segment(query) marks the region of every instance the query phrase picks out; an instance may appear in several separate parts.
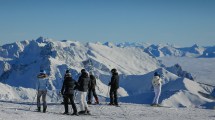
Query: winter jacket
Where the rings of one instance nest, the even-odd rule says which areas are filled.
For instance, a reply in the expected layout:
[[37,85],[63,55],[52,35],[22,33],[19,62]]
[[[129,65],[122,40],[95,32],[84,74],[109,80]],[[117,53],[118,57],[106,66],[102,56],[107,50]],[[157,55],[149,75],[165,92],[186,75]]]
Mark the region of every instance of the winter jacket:
[[88,88],[88,86],[90,79],[88,75],[88,73],[84,72],[83,72],[79,78],[78,83],[78,87],[77,88],[78,90],[83,92],[87,92]]
[[119,76],[117,72],[115,74],[114,72],[111,78],[111,82],[109,84],[111,87],[111,89],[118,89],[119,87]]
[[161,80],[159,76],[153,76],[152,83],[153,86],[157,86],[161,85],[162,80]]
[[92,75],[90,75],[90,80],[88,85],[89,89],[95,89],[96,83],[96,78]]
[[47,90],[49,85],[50,85],[48,77],[46,74],[40,74],[36,77],[38,77],[38,81],[36,85],[36,89],[39,90]]
[[72,80],[72,77],[70,73],[66,73],[64,77],[64,80],[63,85],[61,91],[62,94],[65,95],[69,95],[74,94],[74,89],[77,83],[76,82],[73,78]]

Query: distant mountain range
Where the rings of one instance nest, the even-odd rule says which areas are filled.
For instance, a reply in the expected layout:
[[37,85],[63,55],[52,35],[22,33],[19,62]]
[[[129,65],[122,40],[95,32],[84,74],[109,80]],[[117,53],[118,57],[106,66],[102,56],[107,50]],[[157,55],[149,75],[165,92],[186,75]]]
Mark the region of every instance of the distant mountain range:
[[[210,46],[202,47],[204,46],[199,46],[196,44],[190,47],[178,47],[171,45],[158,45],[142,43],[121,43],[115,46],[122,47],[137,47],[142,49],[147,53],[152,56],[157,57],[171,56],[182,57],[191,57],[208,58],[214,58],[215,56],[215,44],[214,46]],[[108,45],[106,42],[105,45]]]
[[[84,44],[77,41],[64,40],[60,41],[40,37],[35,40],[28,40],[0,46],[0,71],[0,82],[11,86],[15,88],[4,87],[8,89],[0,94],[0,99],[6,99],[7,93],[11,96],[18,91],[22,86],[22,90],[17,99],[24,99],[19,96],[28,96],[23,98],[27,99],[32,100],[33,95],[29,96],[32,90],[23,90],[29,88],[35,89],[35,85],[37,81],[36,77],[40,69],[44,69],[48,74],[52,84],[53,90],[56,96],[62,85],[64,75],[66,70],[70,68],[73,78],[77,80],[80,74],[80,70],[84,68],[93,73],[97,77],[98,81],[97,90],[100,97],[108,97],[109,88],[107,85],[111,78],[110,71],[112,68],[116,68],[120,75],[120,83],[119,96],[124,97],[120,99],[122,102],[149,103],[153,97],[153,93],[151,89],[151,79],[155,71],[158,71],[162,76],[164,87],[164,91],[161,97],[161,102],[164,104],[168,104],[175,107],[196,105],[197,106],[210,103],[210,99],[198,93],[199,91],[208,95],[212,95],[213,91],[213,87],[205,85],[203,86],[200,84],[195,82],[193,76],[188,71],[184,71],[179,64],[169,67],[167,67],[160,62],[156,57],[164,57],[169,56],[184,57],[182,56],[191,57],[211,58],[215,57],[215,46],[207,47],[200,47],[196,45],[184,48],[179,48],[169,45],[153,45],[142,43],[121,43],[116,45],[108,42],[103,44],[101,43],[88,43]],[[177,97],[181,96],[183,96],[186,101],[183,100],[179,101]],[[138,100],[136,100],[138,96],[144,97]],[[16,99],[13,97],[9,97],[10,99]],[[196,86],[192,88],[192,84]],[[197,101],[191,104],[192,101]]]

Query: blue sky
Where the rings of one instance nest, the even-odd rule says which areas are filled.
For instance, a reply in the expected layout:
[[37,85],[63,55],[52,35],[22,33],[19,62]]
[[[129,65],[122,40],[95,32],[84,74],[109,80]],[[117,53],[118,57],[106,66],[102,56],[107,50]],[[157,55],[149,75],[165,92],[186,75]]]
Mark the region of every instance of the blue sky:
[[215,45],[215,0],[0,0],[0,45],[11,43],[17,41],[36,39],[40,36],[47,38],[52,38],[58,40],[65,40],[63,39],[75,40],[83,42],[105,42],[107,41],[116,43],[125,42],[144,42],[157,44],[161,43],[163,44],[167,43],[182,46],[190,46],[196,43],[200,45]]

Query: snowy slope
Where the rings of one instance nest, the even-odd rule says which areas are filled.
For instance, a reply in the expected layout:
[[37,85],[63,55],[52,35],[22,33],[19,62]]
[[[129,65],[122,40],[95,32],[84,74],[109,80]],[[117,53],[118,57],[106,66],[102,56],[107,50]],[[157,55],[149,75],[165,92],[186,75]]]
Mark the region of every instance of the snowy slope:
[[[105,92],[99,92],[100,95],[107,96],[108,89],[106,80],[111,78],[110,71],[113,68],[117,68],[120,74],[143,74],[157,69],[161,65],[158,61],[142,51],[141,49],[137,48],[130,48],[108,47],[108,46],[96,43],[91,43],[83,44],[79,42],[66,40],[62,41],[55,41],[51,39],[46,39],[41,37],[36,40],[28,40],[14,43],[2,46],[0,50],[1,52],[0,57],[1,55],[0,65],[4,68],[3,71],[0,71],[0,78],[1,82],[6,83],[12,86],[18,87],[20,86],[28,88],[35,88],[36,81],[37,81],[36,77],[40,69],[45,69],[49,75],[50,80],[55,89],[59,90],[61,88],[62,84],[63,77],[67,68],[70,68],[74,78],[77,80],[79,75],[80,70],[85,67],[83,61],[90,59],[93,61],[94,70],[94,74],[97,74],[97,76],[106,76],[106,79],[101,81],[106,84],[99,84],[98,89]],[[120,96],[128,96],[127,92],[121,88],[119,92]]]
[[[214,103],[214,99],[212,99],[208,96],[214,96],[211,94],[213,94],[215,87],[204,85],[197,83],[194,81],[184,78],[182,78],[164,69],[159,69],[155,71],[157,71],[163,74],[163,79],[162,91],[160,99],[160,103],[165,106],[176,107],[193,107],[208,108],[210,107],[205,104],[208,103]],[[151,83],[151,80],[154,72],[150,72],[150,73],[140,76],[126,76],[126,77],[122,82],[122,87],[126,88],[130,96],[120,98],[121,103],[122,102],[132,103],[147,104],[151,104],[154,96],[154,94]],[[200,94],[199,92],[206,94],[204,95]]]
[[[105,105],[95,106],[90,106],[90,110],[92,114],[91,116],[81,116],[61,115],[64,111],[64,109],[63,105],[55,104],[49,104],[48,107],[48,113],[42,113],[34,112],[36,105],[33,105],[31,110],[29,110],[30,105],[23,103],[14,103],[0,102],[0,119],[7,120],[36,120],[40,119],[45,120],[69,120],[73,119],[78,120],[128,120],[180,120],[215,120],[214,112],[213,110],[209,110],[192,108],[171,108],[161,107],[157,108],[155,107],[151,107],[147,105],[131,104],[121,104],[121,107],[117,107]],[[79,110],[79,106],[77,104],[78,108]]]
[[211,85],[215,85],[214,80],[215,76],[214,72],[215,60],[214,58],[198,58],[180,57],[164,57],[160,58],[157,58],[162,61],[162,63],[166,65],[167,66],[173,66],[175,64],[179,64],[182,68],[182,69],[190,72],[193,76],[195,81],[202,83],[208,84]]
[[93,43],[89,44],[89,48],[91,52],[92,55],[91,56],[101,61],[98,61],[104,64],[110,68],[116,68],[120,73],[127,74],[144,74],[153,70],[157,69],[159,66],[159,64],[156,59],[154,59],[141,50],[143,49],[136,48],[130,47],[132,48],[121,48],[113,46],[111,47],[106,47],[102,45],[96,44],[91,44]]
[[[36,101],[36,97],[37,91],[35,89],[20,87],[12,87],[6,84],[4,84],[0,83],[0,89],[1,87],[0,94],[0,101],[17,102],[24,102],[31,103]],[[61,97],[57,95],[55,91],[52,91],[48,90],[46,100],[47,98],[47,102],[53,102],[60,101],[58,102],[62,101],[62,98]]]
[[5,100],[5,101],[7,100],[12,101],[10,100],[17,101],[21,101],[19,100],[28,101],[33,101],[34,96],[36,92],[34,91],[36,90],[23,88],[22,87],[14,88],[16,87],[11,87],[11,86],[0,83],[0,87],[1,89],[0,94],[0,98],[1,100]]

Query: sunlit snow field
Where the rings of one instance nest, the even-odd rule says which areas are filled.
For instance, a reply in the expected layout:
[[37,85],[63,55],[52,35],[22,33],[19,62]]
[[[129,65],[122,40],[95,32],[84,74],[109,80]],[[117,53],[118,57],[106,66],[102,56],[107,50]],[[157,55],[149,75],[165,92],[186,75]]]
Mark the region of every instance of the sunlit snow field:
[[[155,107],[151,107],[148,105],[132,104],[128,104],[120,103],[120,107],[111,106],[105,105],[92,105],[89,107],[92,115],[73,116],[71,115],[61,115],[64,111],[64,109],[63,105],[59,104],[49,104],[48,107],[48,112],[46,113],[41,113],[35,112],[36,106],[37,105],[33,105],[29,111],[29,109],[30,105],[25,104],[2,102],[0,102],[0,120],[69,120],[73,119],[78,120],[215,120],[215,112],[214,110],[210,110],[194,108],[177,108]],[[105,104],[107,103],[102,103]]]

